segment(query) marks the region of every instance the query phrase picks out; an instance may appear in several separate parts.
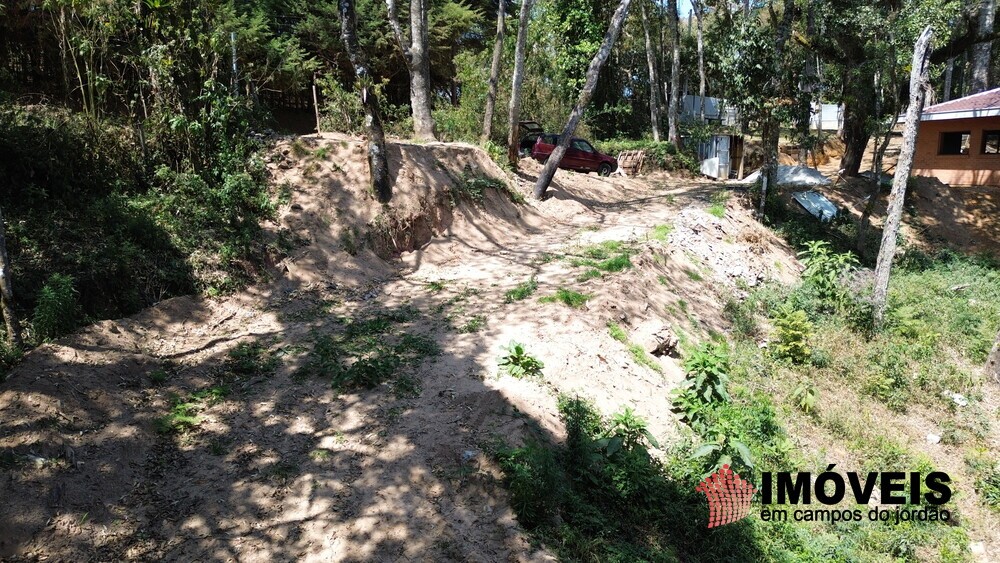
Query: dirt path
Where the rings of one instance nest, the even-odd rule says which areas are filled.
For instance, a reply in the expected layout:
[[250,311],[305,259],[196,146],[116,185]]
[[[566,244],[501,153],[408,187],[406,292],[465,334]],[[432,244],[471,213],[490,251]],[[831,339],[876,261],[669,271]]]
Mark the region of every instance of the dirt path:
[[[497,190],[488,189],[483,202],[448,206],[446,190],[465,174],[493,166],[480,151],[468,147],[395,145],[392,152],[396,194],[390,215],[365,198],[358,142],[329,138],[290,148],[275,163],[276,183],[288,192],[276,232],[297,243],[274,281],[223,299],[174,298],[129,319],[102,322],[32,352],[0,388],[0,492],[0,557],[7,559],[113,560],[117,559],[383,561],[550,561],[547,551],[531,545],[518,526],[486,449],[501,439],[517,444],[530,435],[561,437],[556,404],[558,393],[586,395],[607,415],[629,405],[645,418],[664,444],[677,432],[667,396],[682,375],[675,359],[648,357],[647,366],[607,332],[609,321],[623,326],[630,339],[648,349],[654,333],[666,328],[687,339],[726,329],[720,305],[737,284],[793,276],[798,266],[785,247],[729,201],[722,218],[706,213],[720,187],[696,182],[613,180],[562,172],[548,202],[515,206]],[[379,326],[365,342],[374,348],[430,338],[439,350],[398,365],[394,375],[372,389],[332,390],[326,364],[316,364],[323,345],[365,326]],[[629,251],[632,268],[582,281],[581,251],[606,241],[618,241]],[[497,373],[497,357],[511,339],[524,343],[545,365],[543,378],[518,379]],[[580,309],[538,301],[562,287],[591,296]],[[525,300],[507,303],[506,292],[534,278],[538,290]],[[374,256],[379,244],[406,250],[396,264]],[[526,161],[521,183],[530,184],[537,167]],[[361,244],[363,227],[385,234]]]

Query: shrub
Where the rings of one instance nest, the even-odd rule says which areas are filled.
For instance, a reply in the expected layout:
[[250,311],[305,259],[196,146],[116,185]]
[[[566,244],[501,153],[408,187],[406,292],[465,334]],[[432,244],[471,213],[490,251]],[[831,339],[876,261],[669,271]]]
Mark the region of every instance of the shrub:
[[60,274],[53,274],[44,285],[39,294],[32,321],[34,332],[39,341],[44,341],[59,337],[70,332],[76,328],[79,318],[79,306],[77,300],[78,294],[74,287],[74,281],[72,277]]
[[774,348],[775,355],[779,358],[791,361],[792,363],[799,364],[805,363],[811,356],[811,350],[809,346],[809,342],[813,334],[813,326],[803,310],[794,310],[788,307],[778,308],[774,321],[777,332],[777,338]]
[[814,288],[820,298],[837,310],[841,309],[848,303],[849,295],[841,284],[842,277],[858,262],[851,252],[839,253],[833,252],[829,243],[825,241],[810,241],[805,243],[806,249],[798,254],[806,266],[802,275],[804,282]]
[[649,140],[630,140],[616,139],[597,143],[597,148],[601,151],[612,156],[617,156],[619,152],[627,150],[643,150],[646,154],[646,163],[660,169],[671,171],[681,170],[698,173],[698,162],[693,153],[679,151],[671,142],[656,142]]
[[498,365],[501,371],[516,378],[520,378],[537,376],[541,376],[544,364],[536,358],[527,353],[524,345],[512,340],[509,345],[502,347],[507,353],[499,358]]

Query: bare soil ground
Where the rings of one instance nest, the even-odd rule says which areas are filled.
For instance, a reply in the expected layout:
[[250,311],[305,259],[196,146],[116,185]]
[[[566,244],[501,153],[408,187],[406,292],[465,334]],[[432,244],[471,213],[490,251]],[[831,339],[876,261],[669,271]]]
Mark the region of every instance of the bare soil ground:
[[[279,146],[272,168],[282,204],[279,223],[268,227],[289,250],[270,281],[220,299],[177,297],[126,319],[101,322],[31,352],[0,388],[0,558],[7,560],[87,560],[551,561],[545,547],[533,546],[517,524],[496,470],[482,449],[498,437],[518,444],[530,431],[558,439],[563,433],[555,408],[558,393],[578,393],[592,399],[606,415],[630,405],[665,445],[677,432],[668,393],[683,376],[675,358],[652,358],[659,370],[643,365],[608,333],[607,322],[619,323],[634,341],[650,349],[664,329],[687,339],[727,330],[721,304],[741,283],[795,279],[800,267],[787,247],[750,218],[734,194],[721,218],[706,212],[720,185],[656,175],[643,179],[608,179],[560,171],[547,201],[515,205],[502,190],[487,188],[482,202],[450,202],[464,175],[501,173],[479,148],[453,144],[393,144],[390,151],[395,197],[382,207],[367,194],[362,145],[355,139],[327,135],[290,141]],[[349,320],[394,310],[397,331],[432,337],[441,350],[374,388],[337,392],[323,375],[302,377],[300,370],[323,337],[343,334]],[[582,281],[583,268],[572,264],[585,248],[611,239],[630,247],[633,268]],[[497,373],[497,356],[510,340],[520,341],[545,364],[544,378],[518,379]],[[161,432],[164,418],[186,402],[195,404],[195,417],[182,432]],[[580,309],[538,301],[563,287],[591,296]],[[539,289],[525,300],[507,303],[506,292],[533,277]],[[512,187],[526,193],[539,168],[526,160]],[[247,367],[233,354],[251,345],[262,352],[258,363]]]

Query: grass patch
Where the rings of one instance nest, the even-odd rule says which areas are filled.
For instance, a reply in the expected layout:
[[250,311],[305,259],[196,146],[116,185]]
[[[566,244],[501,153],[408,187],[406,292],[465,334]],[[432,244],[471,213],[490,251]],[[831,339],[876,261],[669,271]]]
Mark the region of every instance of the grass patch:
[[439,354],[440,350],[436,343],[428,337],[403,330],[400,325],[414,320],[416,314],[414,310],[407,308],[377,311],[353,318],[345,319],[343,331],[337,334],[325,334],[317,337],[304,365],[295,373],[298,378],[314,376],[329,378],[335,388],[343,390],[362,388],[372,388],[384,382],[397,378],[404,368],[413,367],[424,359]]
[[609,322],[608,327],[610,336],[616,340],[623,343],[627,343],[629,339],[627,334],[621,326],[613,322]]
[[601,271],[597,269],[590,269],[577,276],[576,280],[581,283],[593,279],[602,277]]
[[662,242],[667,242],[668,239],[674,228],[673,225],[667,224],[662,225],[658,225],[651,229],[647,235],[649,239],[656,240]]
[[658,373],[662,373],[663,369],[661,365],[654,360],[639,344],[628,344],[629,351],[635,361],[640,364]]
[[585,305],[592,296],[590,295],[563,288],[558,288],[554,295],[546,296],[538,300],[543,303],[549,303],[560,302],[572,308],[579,308]]
[[511,303],[525,299],[536,291],[538,286],[536,279],[532,276],[528,281],[522,282],[510,290],[505,293],[505,303]]
[[684,268],[684,272],[687,276],[687,277],[693,281],[698,282],[704,281],[704,277],[698,272],[692,269]]
[[721,190],[712,194],[711,199],[711,203],[707,210],[709,214],[721,219],[725,216],[727,202],[731,194],[728,190]]

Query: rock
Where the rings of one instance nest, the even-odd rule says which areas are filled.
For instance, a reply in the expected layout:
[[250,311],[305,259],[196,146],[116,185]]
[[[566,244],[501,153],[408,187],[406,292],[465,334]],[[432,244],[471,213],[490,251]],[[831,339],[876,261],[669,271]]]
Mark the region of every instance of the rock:
[[654,345],[650,351],[653,356],[666,356],[676,357],[679,340],[677,336],[672,331],[669,326],[664,326],[653,334]]
[[929,434],[926,436],[926,440],[928,444],[936,444],[940,443],[941,439],[941,436],[934,434]]

